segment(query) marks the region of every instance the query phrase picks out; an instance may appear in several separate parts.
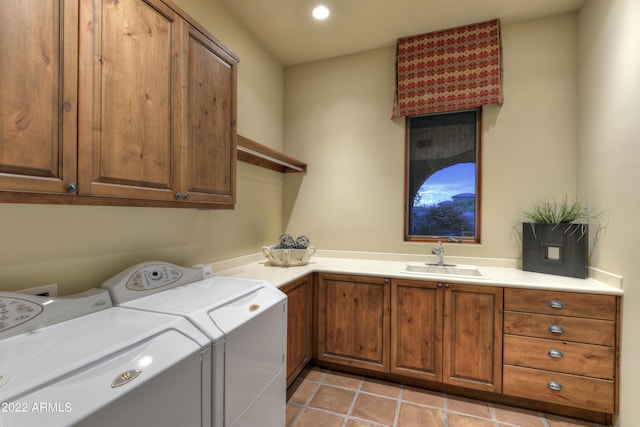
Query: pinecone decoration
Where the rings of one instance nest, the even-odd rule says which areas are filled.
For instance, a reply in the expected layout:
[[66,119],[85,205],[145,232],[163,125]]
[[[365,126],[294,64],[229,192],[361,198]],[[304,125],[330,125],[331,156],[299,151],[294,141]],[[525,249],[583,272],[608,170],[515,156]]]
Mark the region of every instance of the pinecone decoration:
[[309,246],[310,240],[307,236],[301,235],[295,241],[295,246],[293,246],[297,249],[307,249]]

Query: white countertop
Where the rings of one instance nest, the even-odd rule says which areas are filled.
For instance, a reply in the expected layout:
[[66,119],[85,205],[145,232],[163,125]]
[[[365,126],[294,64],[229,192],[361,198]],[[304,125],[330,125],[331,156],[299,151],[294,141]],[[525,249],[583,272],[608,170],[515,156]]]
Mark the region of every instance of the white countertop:
[[417,255],[318,251],[307,265],[288,267],[271,266],[264,256],[257,254],[212,264],[214,274],[218,276],[265,280],[278,287],[314,272],[349,274],[420,280],[441,281],[456,283],[536,289],[614,295],[622,295],[622,277],[599,270],[589,268],[589,278],[581,279],[523,271],[515,267],[516,260],[447,257],[446,262],[467,265],[476,265],[487,278],[461,278],[450,276],[419,274],[402,272],[407,262],[433,262],[431,257]]

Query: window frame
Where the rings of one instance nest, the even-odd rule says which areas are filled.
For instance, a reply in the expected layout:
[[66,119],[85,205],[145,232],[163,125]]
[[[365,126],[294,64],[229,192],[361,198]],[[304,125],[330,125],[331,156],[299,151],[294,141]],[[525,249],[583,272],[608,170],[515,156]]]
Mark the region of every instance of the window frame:
[[[436,113],[431,113],[405,117],[405,171],[404,180],[405,184],[404,197],[404,201],[403,242],[436,242],[440,241],[447,242],[469,244],[481,244],[482,214],[482,148],[482,107]],[[430,115],[460,113],[469,111],[476,111],[476,134],[475,165],[476,173],[475,228],[476,232],[476,236],[466,238],[462,236],[458,237],[446,236],[422,236],[409,234],[409,225],[410,211],[413,201],[409,201],[410,173],[410,119],[413,117],[420,117]]]

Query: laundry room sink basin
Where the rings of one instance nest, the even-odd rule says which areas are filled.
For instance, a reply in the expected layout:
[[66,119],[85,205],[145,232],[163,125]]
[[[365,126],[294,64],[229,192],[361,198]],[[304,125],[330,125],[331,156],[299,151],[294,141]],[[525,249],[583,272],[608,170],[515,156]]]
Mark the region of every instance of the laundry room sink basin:
[[463,278],[484,279],[489,279],[486,275],[479,270],[477,266],[471,265],[459,265],[447,264],[441,265],[425,263],[407,263],[403,271],[401,272],[429,276],[433,275],[438,276],[443,276]]

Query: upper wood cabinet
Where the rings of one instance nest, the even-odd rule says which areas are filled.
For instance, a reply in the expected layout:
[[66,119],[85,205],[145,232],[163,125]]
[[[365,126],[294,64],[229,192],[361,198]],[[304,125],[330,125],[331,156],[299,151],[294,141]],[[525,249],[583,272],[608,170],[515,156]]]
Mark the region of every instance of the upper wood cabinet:
[[0,72],[3,88],[0,97],[0,190],[25,191],[41,191],[55,193],[66,193],[68,186],[76,180],[77,106],[77,87],[78,1],[7,0],[0,2]]
[[190,201],[229,204],[235,203],[236,149],[236,111],[237,59],[190,25],[187,40],[187,68],[185,120],[188,124],[183,140],[186,141],[182,164],[187,166],[182,168],[182,194],[188,196]]
[[[117,204],[160,206],[233,207],[235,197],[237,57],[171,2],[158,0],[113,0],[27,2],[8,0],[0,4],[2,56],[16,59],[2,62],[0,70],[9,83],[11,95],[0,98],[3,119],[0,152],[0,200],[51,203]],[[76,197],[51,197],[63,194]],[[1,190],[17,191],[8,194]]]
[[181,49],[184,23],[174,11],[158,0],[98,1],[92,3],[85,1],[81,7],[80,51],[79,172],[79,194],[106,196],[173,200],[180,189],[178,185],[181,148]]

